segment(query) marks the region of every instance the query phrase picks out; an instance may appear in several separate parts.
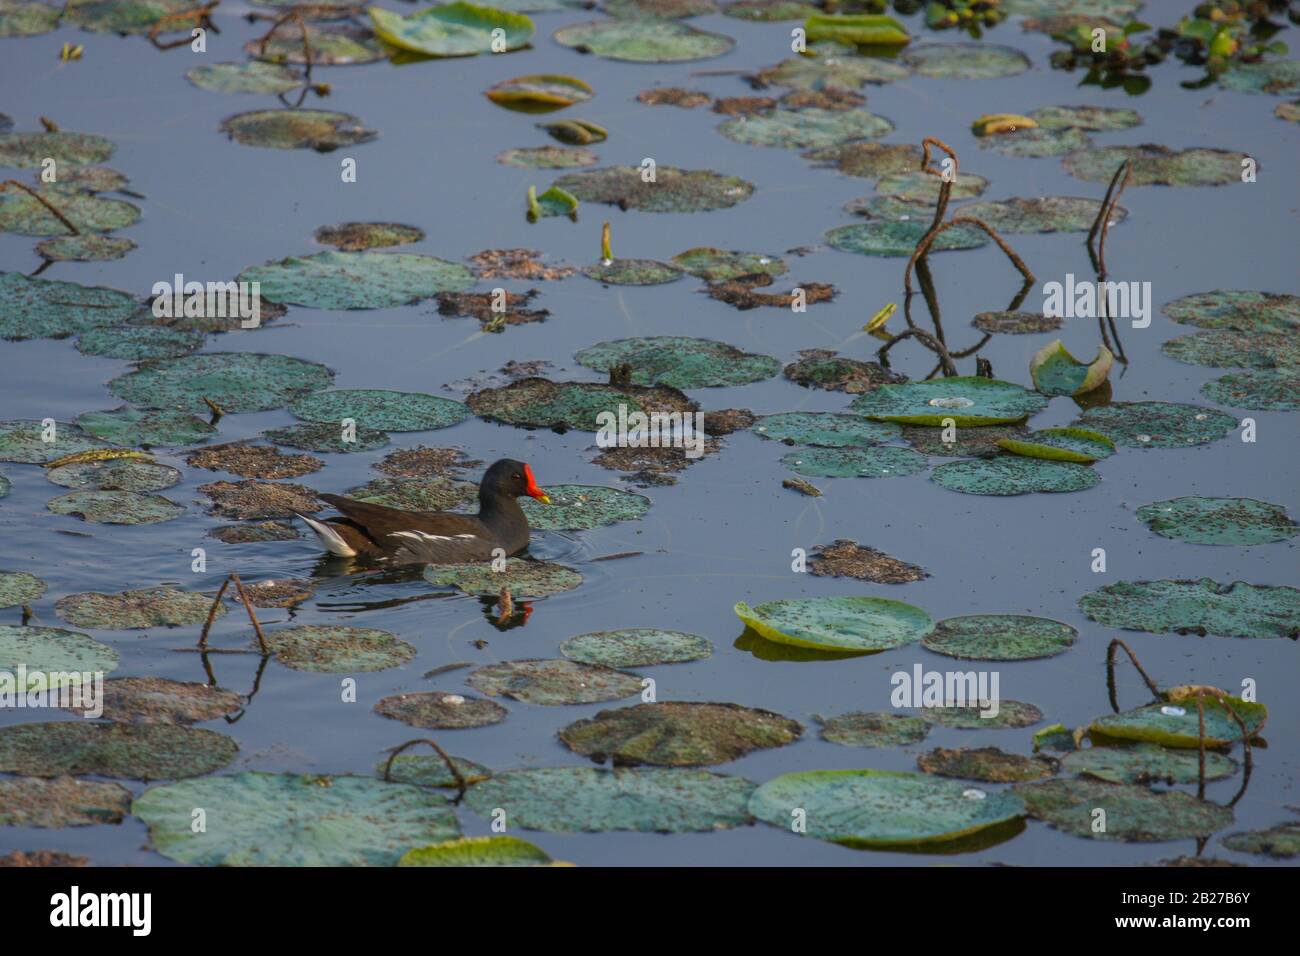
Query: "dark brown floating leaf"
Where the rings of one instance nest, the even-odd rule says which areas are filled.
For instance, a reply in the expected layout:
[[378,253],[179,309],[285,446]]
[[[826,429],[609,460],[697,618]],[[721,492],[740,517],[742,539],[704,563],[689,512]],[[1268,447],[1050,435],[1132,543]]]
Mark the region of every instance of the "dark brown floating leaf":
[[421,478],[443,477],[460,478],[459,470],[479,467],[484,463],[480,460],[468,458],[460,448],[433,448],[419,446],[412,449],[402,449],[391,453],[373,467],[377,470],[392,477]]
[[[250,584],[244,582],[244,590],[253,606],[261,608],[285,608],[292,607],[311,598],[315,592],[315,585],[311,580],[286,578],[279,580],[268,580]],[[232,594],[229,599],[234,603],[241,603],[238,595]]]
[[535,280],[557,280],[566,278],[574,274],[577,269],[567,266],[550,266],[542,264],[543,253],[528,249],[502,249],[498,250],[485,250],[469,257],[474,272],[482,279],[505,278]]
[[768,112],[776,108],[777,102],[774,98],[755,96],[745,97],[726,97],[715,100],[712,107],[713,112],[726,115],[750,115]]
[[711,436],[723,436],[751,427],[757,420],[757,416],[751,411],[747,409],[732,408],[705,412],[704,425],[704,431]]
[[291,518],[297,512],[313,514],[322,510],[323,505],[317,501],[317,492],[309,487],[294,483],[274,483],[255,480],[245,480],[237,482],[220,481],[201,486],[197,490],[212,500],[212,513],[224,517],[239,519]]
[[310,455],[300,454],[285,454],[274,446],[258,446],[237,442],[201,448],[187,456],[186,461],[190,466],[213,471],[222,471],[248,478],[275,479],[297,477],[320,470],[324,465],[323,461]]
[[424,231],[416,227],[397,223],[365,222],[351,222],[332,226],[324,226],[316,230],[314,236],[317,241],[344,251],[357,251],[401,245],[420,241],[426,237]]
[[1056,772],[1057,762],[1049,757],[1020,755],[1005,752],[995,747],[976,749],[956,749],[938,748],[920,756],[917,762],[923,772],[940,776],[999,783],[1029,781],[1051,777]]
[[720,450],[722,446],[720,441],[711,438],[704,441],[704,455],[693,459],[686,456],[684,448],[670,447],[614,447],[603,449],[592,462],[606,469],[630,473],[624,479],[637,486],[668,486],[676,483],[675,474],[700,461],[706,456]]
[[505,311],[496,311],[495,306],[498,299],[496,293],[442,293],[438,295],[438,310],[442,315],[454,317],[472,317],[477,319],[486,331],[500,331],[507,325],[517,325],[543,321],[551,314],[547,309],[531,310],[522,308],[537,295],[538,291],[534,289],[523,293],[506,292],[504,296]]
[[1031,334],[1052,331],[1060,328],[1063,321],[1061,317],[1018,311],[996,311],[977,313],[971,324],[979,330],[990,333],[1015,334]]
[[782,96],[779,101],[782,107],[789,110],[795,110],[808,108],[838,111],[846,111],[860,106],[866,102],[866,98],[855,91],[834,87],[823,89],[794,89]]
[[65,776],[49,780],[23,777],[0,780],[0,825],[42,828],[57,828],[121,823],[130,810],[131,793],[118,784],[80,780]]
[[906,382],[908,377],[892,371],[875,362],[867,362],[841,357],[834,350],[818,349],[801,350],[799,360],[786,366],[784,370],[785,377],[800,385],[855,394],[866,393],[883,384],[897,384]]
[[374,707],[375,712],[383,716],[403,722],[411,726],[430,729],[459,729],[485,726],[503,721],[508,713],[505,708],[493,701],[440,691],[424,693],[402,694],[382,698]]
[[638,101],[648,105],[670,105],[689,109],[704,105],[710,102],[711,98],[707,93],[676,87],[661,87],[640,92],[637,96]]
[[846,539],[838,539],[831,545],[820,546],[810,557],[808,568],[812,574],[822,576],[851,577],[876,583],[900,584],[921,580],[930,575],[920,567],[900,560],[872,548],[859,546],[856,542]]
[[704,289],[710,297],[729,304],[742,311],[764,306],[791,308],[796,300],[796,290],[802,290],[804,304],[809,305],[829,301],[838,293],[834,286],[816,282],[804,283],[785,293],[763,293],[754,290],[772,285],[773,277],[766,274],[757,274],[708,285]]
[[590,382],[555,382],[542,378],[524,378],[500,388],[485,388],[467,396],[466,403],[475,414],[487,419],[520,426],[558,429],[571,428],[595,432],[600,430],[598,415],[605,410],[618,414],[618,405],[626,405],[628,412],[641,411],[647,413],[695,412],[698,406],[679,390],[668,386],[609,385]]
[[1009,438],[1016,439],[1028,434],[1028,429],[1021,425],[997,425],[959,427],[955,429],[955,441],[944,442],[946,430],[938,427],[920,426],[903,426],[901,438],[922,454],[944,457],[971,458],[987,458],[1003,454],[1003,449],[996,443],[1002,439]]
[[822,493],[819,489],[805,480],[796,478],[782,480],[782,486],[787,489],[794,490],[811,497],[821,497]]
[[16,850],[4,856],[0,856],[0,867],[19,867],[23,868],[46,867],[86,867],[90,865],[89,858],[55,851],[41,850],[27,852]]
[[[117,722],[186,724],[216,719],[236,712],[244,705],[243,699],[239,694],[198,682],[182,682],[156,677],[111,678],[103,683],[103,718]],[[81,714],[82,708],[66,707],[70,712]]]
[[227,544],[237,544],[292,540],[303,537],[302,531],[290,524],[274,521],[267,521],[256,524],[236,525],[224,525],[209,531],[207,535]]
[[842,145],[814,149],[802,154],[804,158],[812,160],[818,164],[837,168],[846,175],[871,179],[878,179],[888,175],[910,172],[921,167],[922,149],[912,144],[850,143]]

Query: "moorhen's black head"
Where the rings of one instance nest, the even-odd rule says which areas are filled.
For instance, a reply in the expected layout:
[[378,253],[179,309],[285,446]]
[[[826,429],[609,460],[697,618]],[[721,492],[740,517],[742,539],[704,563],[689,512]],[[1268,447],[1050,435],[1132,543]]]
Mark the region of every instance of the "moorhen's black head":
[[491,465],[485,473],[480,484],[480,495],[490,494],[515,498],[526,495],[548,505],[551,500],[537,484],[530,468],[527,464],[511,459],[501,459]]

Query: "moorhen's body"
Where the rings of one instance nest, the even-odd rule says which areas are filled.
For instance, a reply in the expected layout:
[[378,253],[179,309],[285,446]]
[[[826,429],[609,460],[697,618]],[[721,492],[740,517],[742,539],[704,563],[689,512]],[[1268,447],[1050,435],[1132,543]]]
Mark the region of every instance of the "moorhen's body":
[[479,485],[479,512],[475,515],[440,512],[414,512],[361,502],[337,495],[325,494],[318,496],[343,514],[323,521],[297,515],[311,527],[329,553],[346,557],[362,556],[405,563],[449,564],[491,560],[498,548],[510,556],[528,549],[530,534],[527,519],[516,499],[523,494],[549,504],[549,499],[537,485],[528,464],[505,458],[494,463],[485,473]]

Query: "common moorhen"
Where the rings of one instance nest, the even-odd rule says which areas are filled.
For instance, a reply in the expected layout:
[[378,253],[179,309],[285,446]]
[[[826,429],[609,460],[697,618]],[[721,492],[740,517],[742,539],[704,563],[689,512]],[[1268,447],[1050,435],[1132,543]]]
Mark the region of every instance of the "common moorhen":
[[343,514],[323,521],[297,515],[313,529],[328,552],[345,557],[363,556],[404,563],[465,563],[493,559],[495,550],[502,549],[508,557],[528,549],[530,534],[527,519],[516,499],[524,494],[549,505],[550,500],[536,483],[529,465],[512,459],[500,459],[488,468],[479,484],[479,512],[475,515],[440,512],[414,512],[363,502],[328,493],[318,496]]

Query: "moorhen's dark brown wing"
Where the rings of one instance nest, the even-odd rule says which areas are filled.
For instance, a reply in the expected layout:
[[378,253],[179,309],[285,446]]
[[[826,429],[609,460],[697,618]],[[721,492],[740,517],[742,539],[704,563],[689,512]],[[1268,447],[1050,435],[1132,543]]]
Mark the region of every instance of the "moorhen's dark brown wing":
[[361,528],[380,550],[390,553],[399,562],[460,563],[491,559],[493,550],[502,545],[485,525],[475,516],[434,512],[430,513],[412,512],[359,501],[331,494],[319,495],[343,514],[349,522]]

